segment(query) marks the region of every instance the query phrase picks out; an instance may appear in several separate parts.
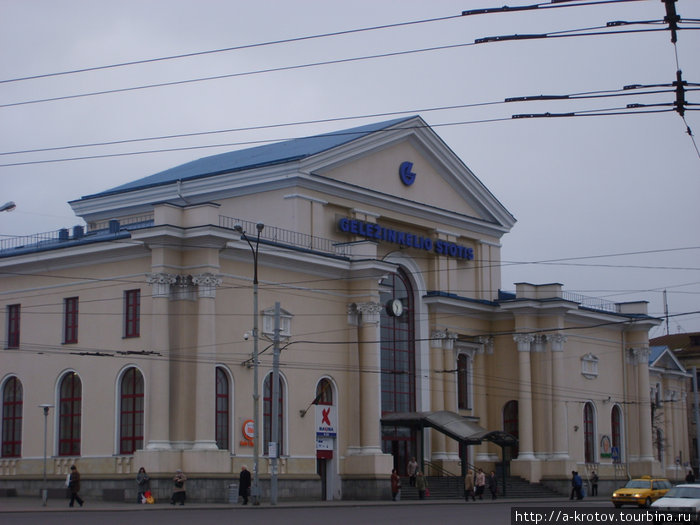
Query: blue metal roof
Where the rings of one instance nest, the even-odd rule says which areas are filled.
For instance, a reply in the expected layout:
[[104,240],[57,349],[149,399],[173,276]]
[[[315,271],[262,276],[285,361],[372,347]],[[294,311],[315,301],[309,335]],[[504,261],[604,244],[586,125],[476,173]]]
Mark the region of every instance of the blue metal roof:
[[412,116],[362,126],[354,128],[307,137],[225,153],[198,159],[99,193],[81,197],[85,199],[92,198],[175,182],[179,180],[186,180],[211,176],[224,173],[290,162],[306,158],[339,146],[416,117]]

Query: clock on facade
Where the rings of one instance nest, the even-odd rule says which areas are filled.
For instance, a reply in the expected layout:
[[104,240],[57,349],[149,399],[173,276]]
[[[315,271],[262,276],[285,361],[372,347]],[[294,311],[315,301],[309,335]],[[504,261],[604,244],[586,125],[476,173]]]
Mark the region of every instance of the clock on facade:
[[403,305],[400,299],[393,299],[388,301],[386,307],[388,314],[395,317],[400,317],[403,312]]

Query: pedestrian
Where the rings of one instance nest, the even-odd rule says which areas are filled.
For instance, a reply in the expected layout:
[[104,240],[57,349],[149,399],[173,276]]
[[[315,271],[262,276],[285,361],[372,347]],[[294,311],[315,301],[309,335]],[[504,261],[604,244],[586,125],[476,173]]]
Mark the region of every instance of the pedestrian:
[[407,473],[409,477],[409,486],[416,486],[416,474],[418,469],[418,465],[414,456],[409,461],[407,467]]
[[391,478],[391,483],[392,501],[400,500],[400,495],[401,483],[400,478],[396,470],[397,469],[392,469]]
[[687,474],[685,478],[686,483],[695,483],[696,478],[692,469],[689,469]]
[[421,500],[425,499],[426,494],[428,487],[427,479],[425,477],[422,472],[418,470],[416,473],[415,487],[417,488],[419,497]]
[[81,508],[85,501],[79,496],[80,486],[80,474],[75,465],[70,466],[69,483],[69,489],[71,497],[70,498],[69,507],[73,507],[76,500]]
[[597,496],[598,492],[598,484],[599,478],[596,472],[597,471],[592,471],[591,480],[591,496]]
[[150,492],[150,478],[146,472],[144,467],[140,467],[136,477],[137,487],[137,503],[146,503],[146,492]]
[[582,480],[577,471],[572,471],[571,486],[572,488],[570,496],[570,500],[573,500],[575,496],[577,500],[583,499],[582,488]]
[[493,500],[497,498],[497,494],[498,488],[496,474],[492,470],[487,478],[487,485],[491,494],[491,499]]
[[486,483],[485,474],[481,468],[479,468],[476,475],[475,482],[475,488],[476,492],[475,493],[481,501],[483,499],[483,495],[485,488]]
[[247,506],[250,492],[251,484],[251,474],[248,470],[246,465],[242,465],[239,477],[239,495],[243,500],[242,504]]
[[465,477],[464,483],[465,495],[465,501],[469,501],[470,496],[472,500],[475,501],[475,497],[474,488],[475,488],[474,481],[474,471],[471,469],[469,469]]
[[177,469],[174,477],[173,478],[173,491],[170,502],[174,506],[177,502],[182,506],[186,505],[185,504],[186,496],[186,488],[185,483],[187,478],[181,469]]

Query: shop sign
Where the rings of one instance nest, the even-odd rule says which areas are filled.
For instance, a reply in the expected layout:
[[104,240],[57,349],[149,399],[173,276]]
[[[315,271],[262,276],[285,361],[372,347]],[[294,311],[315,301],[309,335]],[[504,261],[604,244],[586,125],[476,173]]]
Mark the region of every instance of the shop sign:
[[377,224],[343,217],[338,220],[338,229],[342,232],[357,235],[368,239],[391,243],[404,247],[411,247],[426,251],[431,251],[437,254],[467,260],[474,260],[474,249],[446,241],[418,235],[414,233],[386,228]]
[[241,440],[239,444],[242,446],[254,446],[254,422],[251,418],[243,422],[242,428],[242,432],[243,440]]
[[336,437],[337,433],[336,426],[337,428],[337,407],[330,405],[322,405],[318,404],[316,407],[316,430],[317,442],[319,437]]

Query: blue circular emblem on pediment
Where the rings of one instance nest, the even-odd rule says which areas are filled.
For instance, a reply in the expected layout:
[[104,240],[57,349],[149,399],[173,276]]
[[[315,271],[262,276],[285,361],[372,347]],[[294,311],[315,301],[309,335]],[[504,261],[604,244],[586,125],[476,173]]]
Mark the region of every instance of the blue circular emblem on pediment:
[[412,172],[413,166],[413,162],[405,161],[400,165],[399,170],[399,175],[401,180],[404,185],[409,186],[413,184],[416,178],[416,174]]

